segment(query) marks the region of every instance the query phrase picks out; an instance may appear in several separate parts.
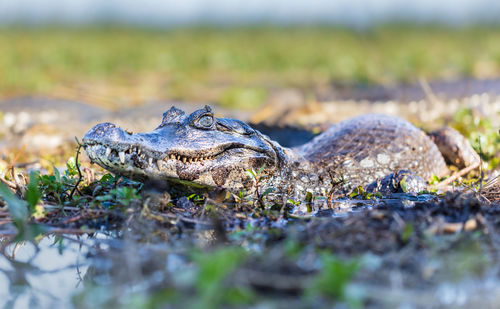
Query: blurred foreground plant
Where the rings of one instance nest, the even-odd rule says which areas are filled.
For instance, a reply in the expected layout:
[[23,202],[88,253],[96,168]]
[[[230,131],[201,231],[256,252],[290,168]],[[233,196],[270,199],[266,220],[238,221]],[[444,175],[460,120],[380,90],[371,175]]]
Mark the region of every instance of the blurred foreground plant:
[[359,268],[359,264],[357,260],[352,260],[344,261],[333,255],[328,253],[323,253],[321,256],[322,267],[307,289],[306,294],[310,297],[318,296],[329,297],[339,301],[352,301],[346,293],[347,286],[354,277]]
[[38,205],[41,195],[38,189],[37,182],[37,174],[33,172],[30,175],[30,180],[25,195],[26,200],[23,200],[16,196],[7,186],[0,182],[0,195],[7,205],[9,213],[12,219],[13,223],[17,230],[17,234],[13,241],[33,240],[46,230],[41,225],[29,222],[32,216],[37,217],[43,215],[43,206]]

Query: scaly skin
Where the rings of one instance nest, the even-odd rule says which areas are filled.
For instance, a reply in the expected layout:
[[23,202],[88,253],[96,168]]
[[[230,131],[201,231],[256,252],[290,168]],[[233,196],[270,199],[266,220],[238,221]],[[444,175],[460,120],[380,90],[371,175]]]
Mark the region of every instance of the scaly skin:
[[295,148],[285,148],[239,120],[215,118],[210,108],[207,106],[188,115],[174,107],[164,113],[163,120],[158,128],[148,133],[128,133],[110,123],[98,124],[83,137],[83,144],[91,161],[114,173],[135,179],[165,179],[171,182],[183,183],[203,187],[221,187],[236,193],[243,190],[251,194],[255,193],[254,181],[246,171],[252,169],[256,171],[264,165],[260,179],[260,188],[274,187],[283,197],[302,198],[307,191],[323,196],[334,190],[340,191],[369,184],[379,178],[406,168],[427,179],[434,174],[442,177],[448,173],[445,161],[434,142],[423,132],[404,120],[392,117],[376,115],[361,116],[337,124],[305,145]]

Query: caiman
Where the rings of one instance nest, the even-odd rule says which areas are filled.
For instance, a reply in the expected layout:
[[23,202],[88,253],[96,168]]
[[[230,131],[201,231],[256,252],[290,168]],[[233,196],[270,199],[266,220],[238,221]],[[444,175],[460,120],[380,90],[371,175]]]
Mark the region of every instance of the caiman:
[[[359,186],[367,186],[405,169],[425,179],[429,179],[433,175],[440,177],[450,174],[443,153],[449,162],[461,168],[478,164],[479,157],[466,139],[455,130],[448,128],[429,135],[406,121],[399,118],[380,115],[364,115],[338,123],[302,146],[291,148],[284,147],[240,120],[215,117],[211,108],[207,106],[188,115],[178,108],[173,107],[163,114],[161,124],[150,133],[130,133],[110,123],[98,124],[86,133],[83,139],[83,145],[91,161],[116,174],[137,180],[162,179],[172,182],[208,188],[223,188],[235,193],[243,190],[251,195],[257,190],[256,179],[261,190],[272,188],[290,198],[303,198],[307,191],[313,194],[326,196],[334,191],[343,192]],[[251,175],[248,170],[261,171],[257,177]]]

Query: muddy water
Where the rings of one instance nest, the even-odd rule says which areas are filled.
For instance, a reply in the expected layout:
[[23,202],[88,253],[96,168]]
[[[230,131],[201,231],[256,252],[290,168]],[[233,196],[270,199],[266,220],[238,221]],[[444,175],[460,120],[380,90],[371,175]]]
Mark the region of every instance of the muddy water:
[[[38,248],[29,243],[9,245],[4,255],[0,256],[0,307],[5,308],[105,308],[111,304],[120,307],[141,307],[142,301],[160,291],[166,295],[168,291],[167,287],[180,289],[193,280],[194,269],[180,249],[166,244],[149,244],[131,243],[126,238],[118,241],[114,238],[99,236],[92,238],[84,236],[78,238],[73,235],[66,235],[60,243],[55,236],[44,237],[39,243]],[[382,266],[385,258],[367,253],[360,257],[361,270],[356,280],[347,287],[347,294],[368,299],[374,307],[443,308],[469,308],[474,305],[480,308],[495,308],[500,302],[500,284],[495,267],[488,268],[481,276],[470,276],[458,278],[447,277],[432,287],[409,288],[404,286],[408,274],[396,268],[387,269]],[[430,269],[450,267],[445,264],[454,261],[460,263],[464,262],[461,256],[455,254],[451,258],[445,254],[441,257],[430,257],[426,267]],[[273,306],[286,304],[290,299],[279,295],[272,303],[269,298],[261,303]],[[377,278],[382,271],[390,284],[376,284]],[[299,296],[290,308],[301,308]],[[194,299],[191,295],[187,303],[192,305]]]

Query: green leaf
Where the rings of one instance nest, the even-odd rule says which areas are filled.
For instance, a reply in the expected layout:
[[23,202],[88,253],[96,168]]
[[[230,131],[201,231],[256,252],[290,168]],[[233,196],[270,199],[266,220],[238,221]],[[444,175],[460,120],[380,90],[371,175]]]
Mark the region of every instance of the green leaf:
[[313,196],[311,192],[307,191],[306,194],[305,200],[307,203],[311,203],[313,198]]
[[361,195],[365,192],[362,186],[359,186],[355,188],[349,195],[350,198],[353,198],[359,195]]
[[55,177],[56,182],[59,183],[61,182],[61,178],[59,170],[54,166],[53,168],[53,172]]
[[107,195],[103,195],[95,197],[95,200],[102,201],[109,201],[114,199],[113,195],[109,194],[105,194]]
[[28,208],[26,202],[20,199],[12,193],[8,187],[4,184],[0,182],[0,194],[7,204],[9,212],[12,218],[15,222],[18,227],[22,225],[27,222],[29,215]]
[[267,188],[262,195],[262,197],[264,197],[275,190],[275,188],[271,187],[269,188]]
[[31,172],[30,175],[26,193],[25,198],[28,203],[30,214],[32,214],[35,212],[35,208],[39,201],[41,197],[41,194],[38,187],[39,183],[39,174],[36,172]]
[[78,175],[78,166],[77,168],[75,157],[70,157],[67,161],[66,165],[67,169],[69,175],[72,176]]
[[8,209],[11,216],[17,229],[17,234],[13,241],[16,242],[28,240],[30,241],[35,239],[37,236],[46,231],[44,227],[38,224],[28,224],[29,215],[27,203],[16,196],[2,183],[0,183],[0,194],[7,204]]
[[14,242],[27,241],[32,241],[40,235],[48,231],[48,228],[42,225],[33,223],[31,224],[25,224],[19,227],[18,228],[18,233],[14,239]]
[[307,191],[306,193],[306,197],[305,197],[307,212],[310,213],[313,211],[313,205],[312,200],[313,202],[313,196],[311,192]]
[[403,192],[406,193],[408,192],[408,185],[406,181],[406,177],[404,177],[404,178],[400,180],[399,185]]
[[295,201],[291,199],[288,199],[287,202],[291,204],[296,206],[300,204],[300,201]]
[[246,172],[249,176],[255,179],[257,179],[257,176],[254,170],[252,169],[247,169]]
[[259,169],[257,173],[258,177],[260,175],[265,167],[265,164],[263,164]]
[[106,173],[108,174],[103,175],[99,181],[102,185],[102,183],[106,183],[111,182],[115,180],[114,176],[112,174]]
[[110,194],[111,194],[116,196],[116,200],[123,205],[128,206],[132,200],[136,200],[141,198],[140,197],[137,193],[137,189],[130,187],[118,187],[118,188],[110,190]]
[[241,200],[242,199],[245,197],[246,193],[247,192],[243,189],[238,192],[238,196]]
[[413,234],[414,232],[414,227],[412,223],[408,223],[404,226],[403,230],[401,234],[401,240],[405,243],[407,243]]
[[50,246],[57,246],[58,251],[59,255],[62,255],[65,248],[64,241],[63,243],[63,238],[59,235],[55,235],[54,237],[54,241],[52,245]]

